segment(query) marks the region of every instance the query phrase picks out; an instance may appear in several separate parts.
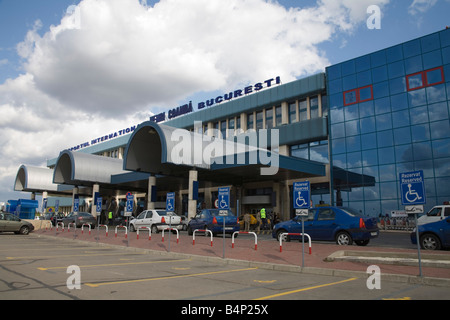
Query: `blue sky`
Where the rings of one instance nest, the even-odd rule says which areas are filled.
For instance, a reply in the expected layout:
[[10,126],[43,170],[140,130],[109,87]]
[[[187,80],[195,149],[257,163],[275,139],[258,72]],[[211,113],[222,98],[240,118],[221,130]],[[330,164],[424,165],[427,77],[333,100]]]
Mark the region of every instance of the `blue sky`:
[[[46,166],[46,160],[56,158],[60,151],[105,134],[147,121],[150,115],[176,107],[189,101],[197,102],[223,92],[278,76],[285,82],[323,71],[326,66],[343,61],[441,30],[449,24],[450,0],[283,0],[275,1],[253,0],[146,0],[115,0],[0,0],[0,124],[3,133],[0,137],[0,202],[30,195],[11,192],[15,176],[20,165]],[[371,16],[366,11],[369,5],[377,5],[381,10],[381,29],[369,30],[365,21]],[[67,14],[69,6],[77,6],[78,14]]]

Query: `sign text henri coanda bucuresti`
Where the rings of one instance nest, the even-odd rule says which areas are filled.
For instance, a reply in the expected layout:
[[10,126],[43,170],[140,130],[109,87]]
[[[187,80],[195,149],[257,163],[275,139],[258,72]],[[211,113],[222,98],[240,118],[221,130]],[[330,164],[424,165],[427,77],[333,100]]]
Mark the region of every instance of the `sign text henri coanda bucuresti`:
[[[273,84],[277,85],[281,84],[281,79],[279,75],[275,78],[269,79],[244,88],[235,90],[217,97],[209,99],[203,102],[199,102],[197,106],[198,110],[201,110],[206,107],[210,107],[221,103],[225,101],[229,101],[252,93],[257,92],[263,89],[272,87]],[[75,151],[109,140],[117,138],[117,137],[131,133],[135,130],[137,126],[133,126],[120,130],[119,130],[84,143],[80,144],[69,149],[70,151]],[[168,119],[172,119],[179,116],[193,112],[193,106],[191,100],[189,103],[170,110],[168,112]],[[166,120],[166,111],[150,117],[150,121],[156,122],[158,123]]]

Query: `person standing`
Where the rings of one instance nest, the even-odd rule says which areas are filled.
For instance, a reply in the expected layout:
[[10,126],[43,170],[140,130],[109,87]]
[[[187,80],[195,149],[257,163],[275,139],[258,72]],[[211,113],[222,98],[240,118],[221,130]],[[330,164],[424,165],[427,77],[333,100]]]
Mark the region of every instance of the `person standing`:
[[244,214],[244,223],[245,231],[248,232],[249,232],[250,226],[250,215],[248,212]]
[[258,211],[256,215],[257,223],[257,232],[260,232],[261,224],[262,224],[260,211]]
[[262,229],[265,230],[267,226],[266,212],[265,208],[263,208],[260,210],[260,214],[262,222]]

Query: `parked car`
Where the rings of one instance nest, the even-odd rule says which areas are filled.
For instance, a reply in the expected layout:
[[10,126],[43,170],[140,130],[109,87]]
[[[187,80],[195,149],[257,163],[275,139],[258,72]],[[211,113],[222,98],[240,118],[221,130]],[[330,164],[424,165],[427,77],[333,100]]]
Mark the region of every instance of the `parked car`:
[[[364,246],[368,244],[370,239],[378,237],[379,231],[376,219],[371,217],[364,217],[358,212],[350,208],[336,207],[317,207],[309,210],[308,217],[304,217],[304,232],[308,234],[312,240],[336,241],[338,245],[350,245],[354,242],[358,245]],[[302,220],[299,215],[290,220],[276,224],[271,235],[278,240],[282,233],[302,233]],[[288,235],[285,240],[297,239],[301,240],[303,236],[293,235]]]
[[181,218],[181,223],[183,227],[182,228],[183,231],[186,231],[187,230],[188,222],[188,217],[187,217],[184,215],[180,216]]
[[[426,250],[438,250],[450,247],[450,217],[447,217],[446,219],[435,222],[419,225],[418,229],[420,242],[419,243],[421,247]],[[410,236],[412,244],[417,244],[416,230],[414,229]]]
[[157,233],[169,227],[169,224],[173,228],[179,230],[183,230],[183,225],[181,222],[181,217],[177,215],[173,212],[166,212],[166,210],[145,210],[139,214],[136,218],[130,221],[130,231],[134,232],[140,227],[150,227],[152,233]]
[[194,230],[199,229],[207,229],[211,231],[215,235],[219,234],[223,234],[223,225],[225,219],[225,233],[232,233],[240,230],[239,221],[238,217],[230,210],[208,209],[203,209],[193,218],[189,221],[188,228],[188,234],[192,235]]
[[96,218],[89,213],[87,212],[71,212],[70,214],[64,217],[63,217],[61,222],[65,224],[63,225],[66,227],[71,223],[75,223],[76,227],[81,227],[85,224],[90,224],[91,228],[95,228],[97,222]]
[[28,235],[29,233],[30,232],[34,230],[34,227],[30,222],[23,220],[12,214],[3,212],[0,212],[0,231],[3,232],[13,232],[17,234]]
[[450,205],[438,205],[433,207],[430,211],[418,218],[418,225],[420,225],[438,221],[445,219],[445,218],[450,216]]

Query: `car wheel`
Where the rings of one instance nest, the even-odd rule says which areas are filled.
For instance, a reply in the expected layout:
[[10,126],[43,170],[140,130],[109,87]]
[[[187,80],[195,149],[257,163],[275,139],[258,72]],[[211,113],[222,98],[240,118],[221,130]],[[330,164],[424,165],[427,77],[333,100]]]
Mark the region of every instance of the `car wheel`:
[[[287,233],[287,231],[283,229],[279,229],[281,230],[278,230],[276,234],[277,234],[277,240],[280,241],[280,238],[283,233]],[[289,235],[285,235],[284,237],[284,241],[289,242],[290,242],[290,237]]]
[[336,243],[339,245],[351,245],[353,242],[352,238],[349,233],[348,233],[344,231],[340,231],[336,236]]
[[22,226],[20,229],[20,234],[24,235],[28,235],[30,231],[30,228],[27,226]]
[[130,232],[135,232],[136,230],[133,224],[130,224]]
[[193,235],[193,231],[191,227],[192,226],[188,226],[187,229],[188,235]]
[[151,232],[155,234],[158,233],[158,229],[156,225],[152,225],[151,228]]
[[423,249],[428,250],[440,250],[441,246],[439,238],[432,234],[424,234],[420,239],[420,244]]

